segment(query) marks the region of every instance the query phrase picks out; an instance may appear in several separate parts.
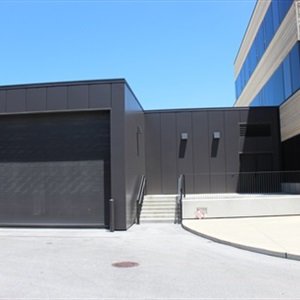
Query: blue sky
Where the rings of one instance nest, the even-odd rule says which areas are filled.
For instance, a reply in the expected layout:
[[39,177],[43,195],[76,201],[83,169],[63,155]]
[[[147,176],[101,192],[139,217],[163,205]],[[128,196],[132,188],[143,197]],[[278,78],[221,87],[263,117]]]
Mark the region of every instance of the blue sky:
[[54,1],[0,0],[0,85],[78,80],[125,78],[145,109],[216,107],[231,107],[235,100],[233,63],[256,2],[255,0],[221,0],[217,1],[193,0],[173,1],[169,0],[103,1],[99,0],[83,1]]

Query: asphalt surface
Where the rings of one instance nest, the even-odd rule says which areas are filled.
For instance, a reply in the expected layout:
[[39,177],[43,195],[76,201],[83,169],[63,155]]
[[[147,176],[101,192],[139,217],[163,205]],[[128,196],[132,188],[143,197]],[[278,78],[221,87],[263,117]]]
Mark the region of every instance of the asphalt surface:
[[[210,241],[184,230],[180,225],[168,224],[144,224],[131,227],[128,231],[114,232],[103,230],[27,229],[0,229],[0,299],[217,299],[300,299],[300,262],[250,252]],[[120,268],[112,264],[125,262],[136,263],[134,267]]]

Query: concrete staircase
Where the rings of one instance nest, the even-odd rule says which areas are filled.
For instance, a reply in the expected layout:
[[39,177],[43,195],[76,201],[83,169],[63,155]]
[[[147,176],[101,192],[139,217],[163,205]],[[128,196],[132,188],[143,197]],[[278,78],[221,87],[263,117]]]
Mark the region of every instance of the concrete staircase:
[[176,203],[176,195],[148,195],[144,197],[144,200],[140,218],[140,224],[147,223],[175,223]]

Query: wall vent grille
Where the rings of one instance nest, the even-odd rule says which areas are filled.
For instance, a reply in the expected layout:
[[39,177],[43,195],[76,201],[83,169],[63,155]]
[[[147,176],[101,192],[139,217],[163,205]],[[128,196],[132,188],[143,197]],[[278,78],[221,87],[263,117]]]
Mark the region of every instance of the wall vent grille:
[[240,137],[266,137],[271,136],[271,125],[269,124],[239,124]]

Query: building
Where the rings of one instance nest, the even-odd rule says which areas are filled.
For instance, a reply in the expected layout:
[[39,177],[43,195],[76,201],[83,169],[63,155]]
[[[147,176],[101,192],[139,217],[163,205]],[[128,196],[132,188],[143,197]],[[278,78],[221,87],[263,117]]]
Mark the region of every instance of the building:
[[0,86],[0,226],[105,227],[109,226],[109,199],[115,199],[115,228],[121,230],[129,228],[136,221],[136,201],[142,176],[147,176],[147,194],[176,194],[178,176],[184,173],[187,177],[187,193],[209,193],[247,191],[247,181],[242,178],[240,172],[253,171],[253,157],[256,170],[267,171],[280,169],[280,145],[278,107],[255,107],[145,111],[124,79]]
[[[183,173],[186,177],[186,191],[191,194],[204,193],[282,192],[299,187],[299,178],[276,175],[283,170],[300,170],[300,117],[300,1],[258,0],[234,64],[236,92],[236,102],[233,108],[163,110],[145,111],[126,81],[122,79],[0,86],[0,226],[108,227],[110,221],[109,200],[114,198],[115,208],[115,229],[126,230],[136,221],[136,202],[142,177],[147,177],[147,195],[176,194],[178,177]],[[194,216],[194,205],[189,215]],[[271,210],[268,202],[266,209]]]
[[[125,229],[132,225],[135,215],[135,202],[130,201],[138,180],[145,173],[144,154],[144,120],[143,109],[124,80],[103,80],[95,81],[9,86],[0,88],[0,191],[0,226],[56,226],[103,227],[108,225],[108,202],[110,198],[115,199],[117,209],[116,229]],[[141,133],[136,144],[137,127]]]
[[[147,177],[146,191],[148,195],[167,194],[176,194],[179,174],[186,174],[186,193],[228,193],[256,191],[263,192],[280,192],[299,185],[299,179],[284,176],[278,177],[277,173],[283,170],[300,170],[300,117],[300,1],[258,0],[234,64],[236,92],[236,102],[233,108],[160,110],[145,111],[126,81],[121,79],[0,86],[0,226],[101,227],[108,227],[110,221],[109,200],[114,198],[115,208],[115,229],[126,230],[136,221],[136,202],[142,177]],[[194,205],[190,210],[193,216]],[[258,183],[267,181],[268,185]]]
[[236,93],[236,100],[235,107],[247,106],[248,107],[276,106],[279,108],[280,130],[280,134],[282,154],[282,160],[281,162],[283,170],[300,170],[300,157],[299,153],[300,141],[300,120],[299,116],[300,104],[300,2],[292,0],[258,0],[236,58],[234,65]]

